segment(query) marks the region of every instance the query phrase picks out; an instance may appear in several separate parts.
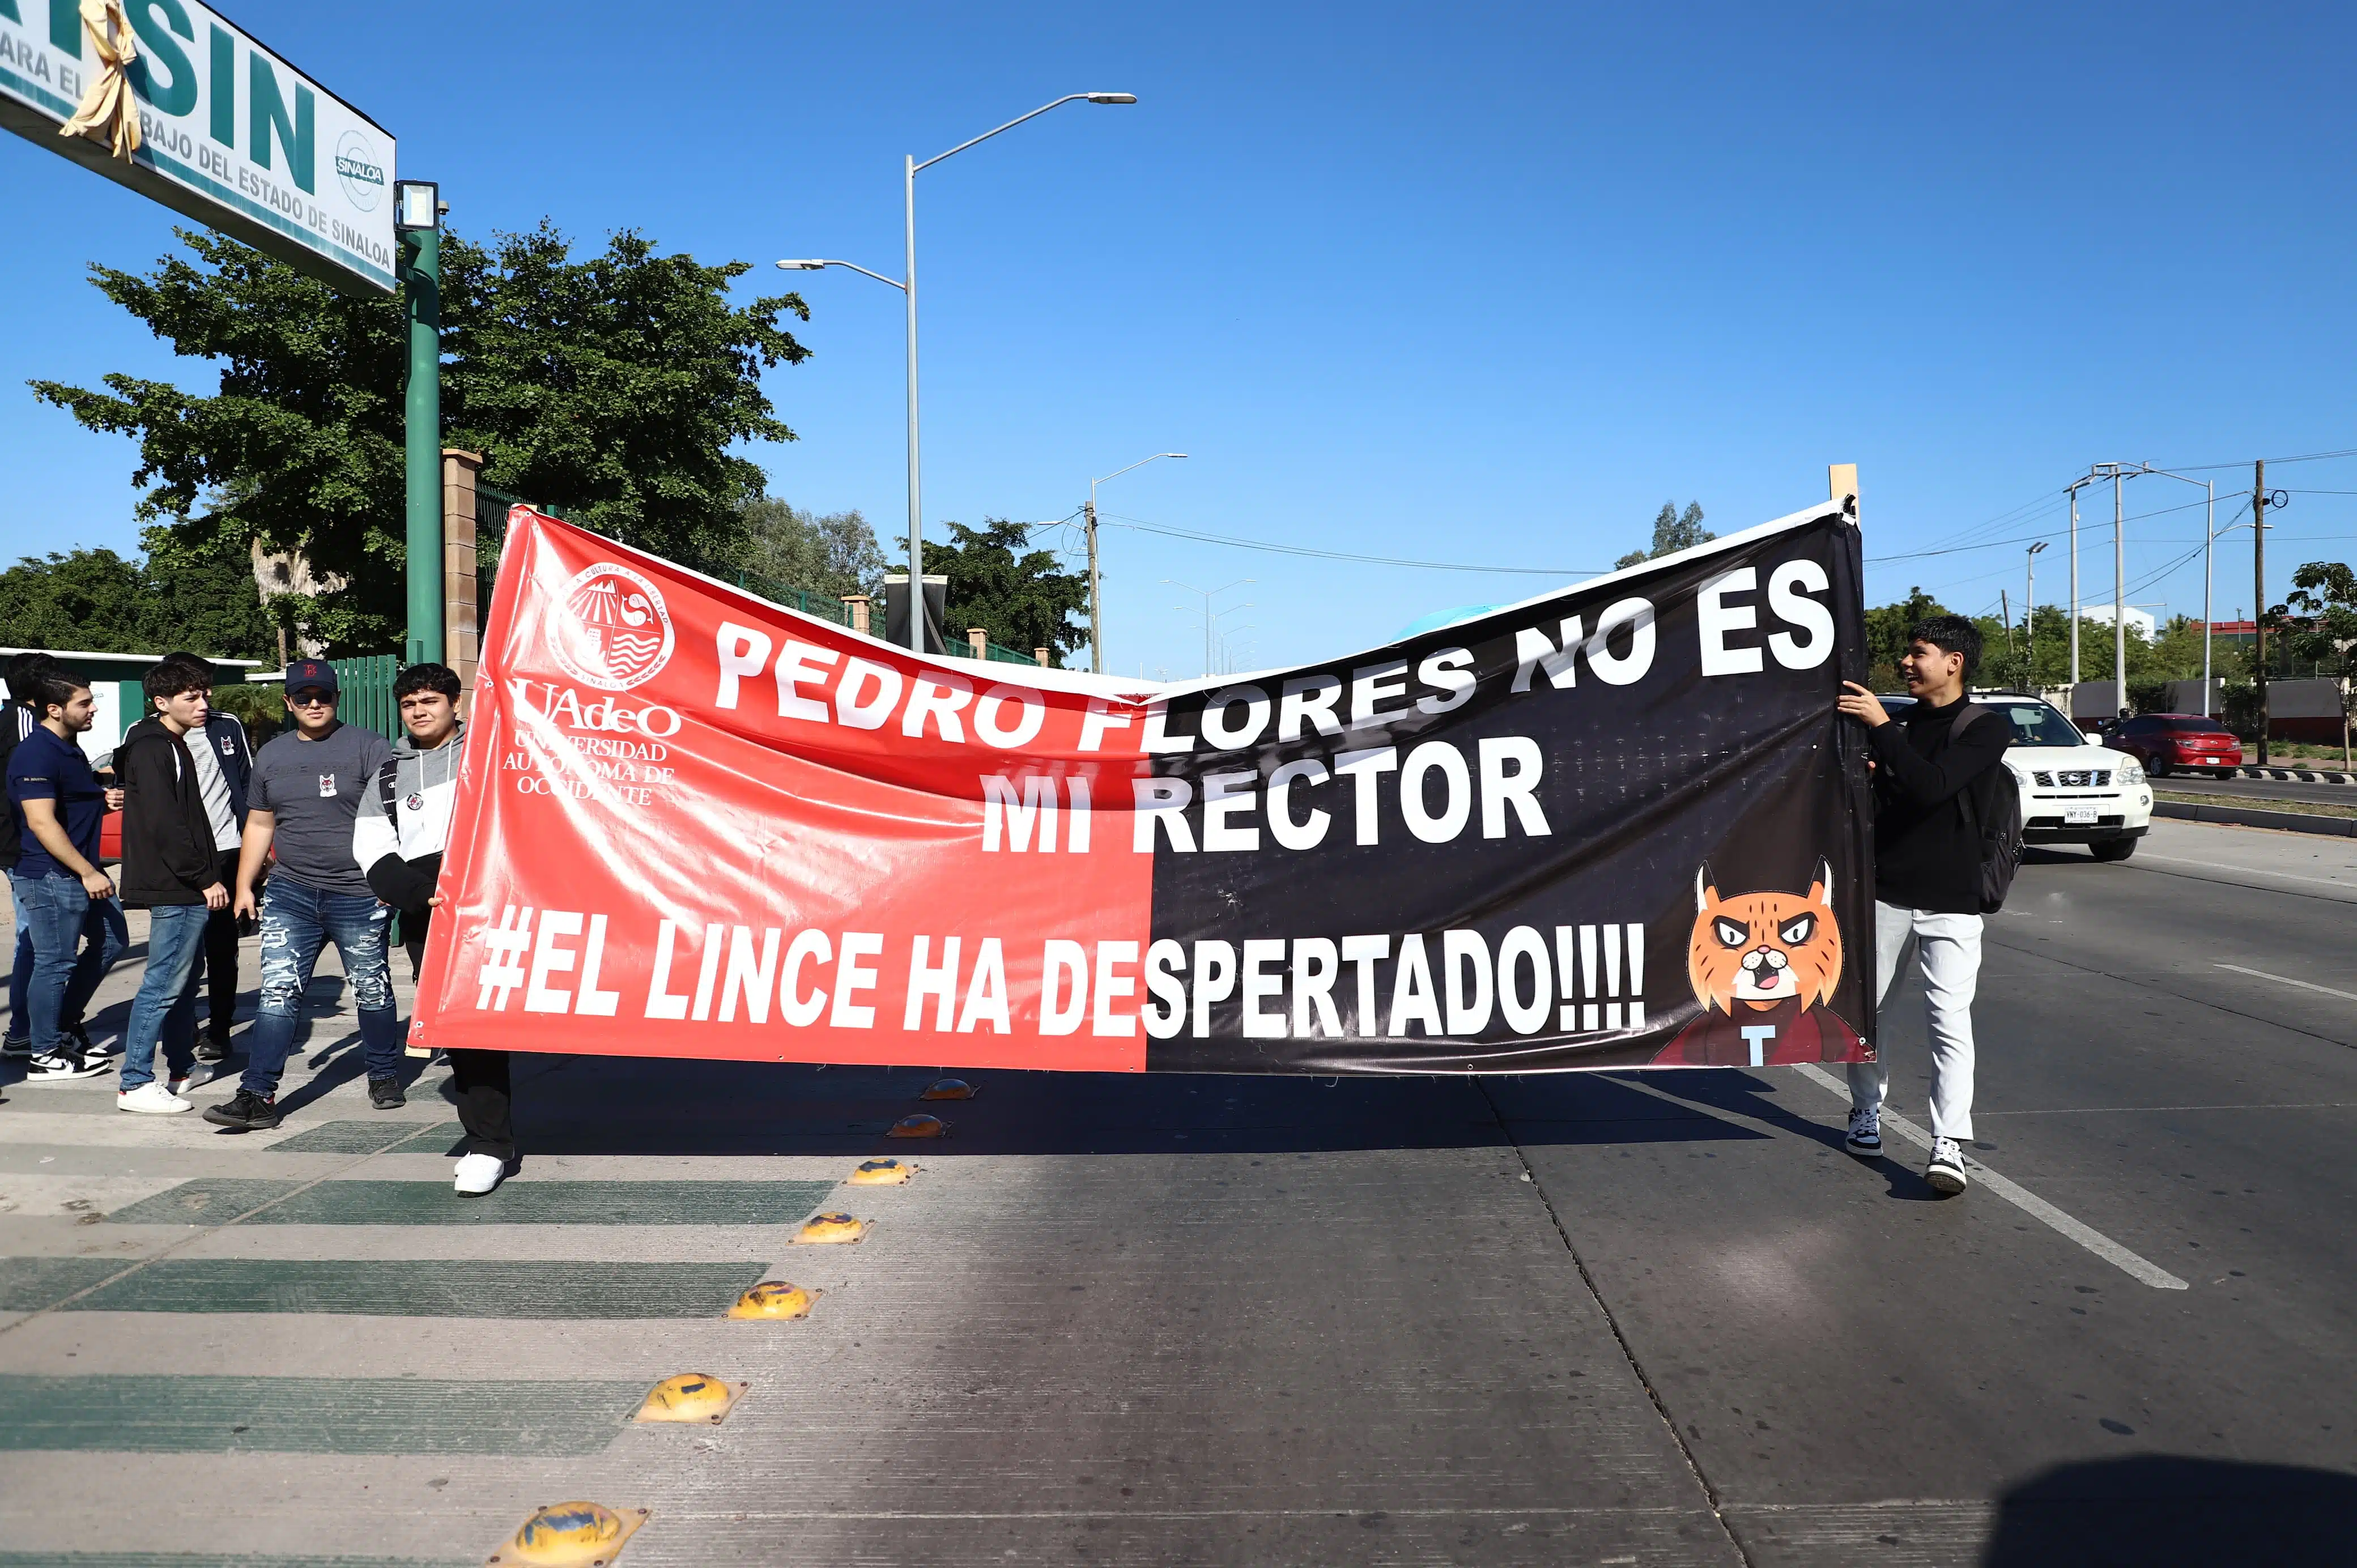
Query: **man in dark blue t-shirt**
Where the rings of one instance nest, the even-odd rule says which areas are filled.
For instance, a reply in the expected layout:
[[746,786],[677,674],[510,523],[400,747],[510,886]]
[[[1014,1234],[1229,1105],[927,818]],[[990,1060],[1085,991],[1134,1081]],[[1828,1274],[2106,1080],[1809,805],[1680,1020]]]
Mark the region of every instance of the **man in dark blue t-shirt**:
[[96,717],[91,689],[70,677],[51,674],[34,693],[42,718],[8,757],[7,795],[24,825],[20,859],[9,873],[12,896],[25,914],[35,953],[28,996],[32,1056],[27,1081],[86,1078],[107,1070],[105,1061],[83,1051],[63,1030],[62,1020],[80,1017],[105,972],[127,945],[127,930],[113,883],[99,866],[101,824],[107,811],[120,807],[119,792],[102,789],[78,742]]

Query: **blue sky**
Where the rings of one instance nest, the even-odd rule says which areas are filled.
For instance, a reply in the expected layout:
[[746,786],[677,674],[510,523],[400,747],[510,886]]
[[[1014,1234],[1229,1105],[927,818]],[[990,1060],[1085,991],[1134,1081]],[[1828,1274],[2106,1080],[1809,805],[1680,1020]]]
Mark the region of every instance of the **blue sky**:
[[[1859,463],[1872,601],[1921,585],[1969,611],[2020,590],[2025,542],[2051,533],[2039,597],[2062,592],[2060,488],[2093,460],[2215,465],[2225,523],[2250,488],[2249,460],[2357,448],[2351,415],[2350,14],[2330,7],[1910,8],[1105,6],[685,7],[413,3],[382,26],[350,7],[238,0],[239,22],[398,134],[402,174],[436,179],[468,232],[554,220],[586,243],[625,225],[701,258],[760,262],[747,288],[802,290],[812,360],[767,381],[798,443],[758,449],[775,494],[822,511],[859,507],[889,540],[904,528],[900,296],[851,273],[777,274],[777,256],[831,255],[899,274],[900,156],[927,156],[1067,91],[1130,90],[1137,107],[1069,106],[919,177],[927,521],[1064,517],[1101,475],[1159,449],[1187,450],[1104,488],[1107,518],[1337,552],[1584,572],[1645,541],[1661,501],[1698,499],[1723,532],[1822,499],[1826,462]],[[0,553],[135,542],[130,442],[85,434],[21,389],[31,376],[89,381],[113,369],[205,384],[81,281],[87,261],[139,268],[169,248],[173,215],[13,136],[0,142]],[[1200,671],[1200,602],[1161,579],[1230,590],[1237,662],[1287,663],[1377,641],[1426,611],[1528,596],[1550,581],[1319,560],[1106,528],[1108,663],[1121,672]],[[2149,478],[2128,489],[2130,600],[2199,614],[2201,529],[2198,490]],[[2295,495],[2269,543],[2276,595],[2298,561],[2345,557],[2357,529],[2357,456],[2269,467]],[[2085,597],[2110,599],[2109,496],[2087,498],[2081,542]],[[2251,602],[2248,531],[2218,551],[2219,618]]]

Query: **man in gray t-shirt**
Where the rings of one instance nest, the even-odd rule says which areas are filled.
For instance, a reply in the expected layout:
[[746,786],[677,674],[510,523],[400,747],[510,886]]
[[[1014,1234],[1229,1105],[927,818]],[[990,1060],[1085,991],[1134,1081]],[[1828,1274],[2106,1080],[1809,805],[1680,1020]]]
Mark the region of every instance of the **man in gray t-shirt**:
[[295,1040],[302,998],[321,950],[331,940],[339,949],[357,1008],[372,1105],[381,1110],[401,1107],[402,1032],[391,989],[386,939],[390,911],[376,899],[352,854],[353,826],[361,795],[391,752],[383,737],[338,721],[339,685],[332,664],[298,659],[285,670],[285,703],[294,725],[258,752],[251,777],[234,908],[241,917],[257,910],[255,885],[274,847],[277,863],[258,902],[261,928],[261,992],[255,1022],[246,1036],[250,1058],[237,1095],[205,1111],[207,1121],[242,1131],[278,1126],[275,1089]]

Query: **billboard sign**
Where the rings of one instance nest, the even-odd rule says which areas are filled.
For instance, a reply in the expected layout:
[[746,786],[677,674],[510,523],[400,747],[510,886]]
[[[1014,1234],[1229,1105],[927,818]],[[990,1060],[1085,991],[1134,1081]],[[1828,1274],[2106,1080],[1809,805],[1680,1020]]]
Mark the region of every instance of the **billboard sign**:
[[143,145],[124,162],[100,142],[59,134],[101,68],[74,0],[0,0],[0,125],[350,293],[391,293],[398,283],[393,220],[394,139],[390,134],[198,0],[135,0],[126,7],[137,51],[126,72],[139,112]]

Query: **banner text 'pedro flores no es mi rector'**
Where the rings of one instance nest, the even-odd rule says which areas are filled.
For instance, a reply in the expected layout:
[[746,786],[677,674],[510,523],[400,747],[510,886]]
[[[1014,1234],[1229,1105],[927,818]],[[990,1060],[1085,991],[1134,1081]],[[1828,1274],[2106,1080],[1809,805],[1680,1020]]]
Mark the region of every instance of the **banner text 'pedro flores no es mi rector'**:
[[929,658],[791,611],[521,508],[512,518],[465,745],[464,771],[412,1045],[769,1060],[1112,1070],[1444,1073],[1857,1059],[1871,1052],[1871,856],[1862,736],[1835,714],[1839,680],[1864,676],[1858,532],[1835,505],[1340,660],[1168,687],[991,661]]

